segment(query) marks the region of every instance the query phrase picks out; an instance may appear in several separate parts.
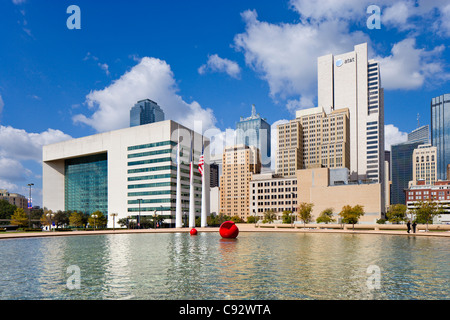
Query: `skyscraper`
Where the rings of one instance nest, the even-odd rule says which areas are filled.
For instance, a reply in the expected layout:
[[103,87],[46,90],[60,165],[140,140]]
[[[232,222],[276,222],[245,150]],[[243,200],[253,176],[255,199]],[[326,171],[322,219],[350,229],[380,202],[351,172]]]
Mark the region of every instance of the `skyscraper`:
[[446,180],[446,173],[447,165],[450,164],[450,94],[445,94],[431,99],[431,139],[432,145],[437,147],[437,179],[442,180]]
[[354,51],[334,56],[330,54],[318,58],[318,106],[323,107],[326,113],[336,109],[349,108],[350,132],[350,176],[352,180],[369,178],[380,183],[384,178],[384,96],[380,78],[380,67],[378,62],[374,60],[368,60],[367,43],[355,45]]
[[252,113],[250,117],[245,118],[241,117],[240,121],[236,125],[236,145],[243,144],[247,146],[253,146],[259,149],[261,154],[261,162],[264,167],[270,167],[271,155],[271,127],[269,123],[256,112],[255,105],[252,105]]
[[149,99],[144,99],[146,100],[141,100],[136,103],[130,110],[130,127],[142,125],[156,122],[160,121],[164,121],[164,112],[157,103]]
[[419,145],[428,144],[429,138],[428,126],[423,126],[414,130],[408,134],[408,139],[406,142],[397,144],[391,146],[391,161],[390,165],[392,182],[391,187],[391,195],[390,204],[405,204],[405,195],[404,190],[408,188],[409,181],[413,181],[413,154],[415,149],[419,147]]

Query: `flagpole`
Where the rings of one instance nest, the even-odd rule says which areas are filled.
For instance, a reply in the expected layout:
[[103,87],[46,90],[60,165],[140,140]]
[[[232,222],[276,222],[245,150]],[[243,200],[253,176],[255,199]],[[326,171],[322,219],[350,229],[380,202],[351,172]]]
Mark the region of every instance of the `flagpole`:
[[207,202],[206,195],[206,170],[207,166],[204,160],[204,148],[203,135],[202,137],[202,156],[203,162],[202,167],[203,165],[202,176],[202,191],[201,218],[201,227],[206,227],[207,225],[207,219],[206,200]]
[[180,149],[179,128],[179,124],[178,127],[178,134],[177,155],[177,175],[176,196],[176,216],[175,227],[177,228],[181,228],[182,226],[182,217],[181,196],[181,178],[180,161],[181,163],[180,154]]
[[194,183],[194,179],[193,164],[194,166],[193,159],[194,159],[193,152],[193,148],[194,134],[192,131],[191,140],[190,161],[190,190],[189,211],[189,227],[194,229],[195,225],[195,200]]

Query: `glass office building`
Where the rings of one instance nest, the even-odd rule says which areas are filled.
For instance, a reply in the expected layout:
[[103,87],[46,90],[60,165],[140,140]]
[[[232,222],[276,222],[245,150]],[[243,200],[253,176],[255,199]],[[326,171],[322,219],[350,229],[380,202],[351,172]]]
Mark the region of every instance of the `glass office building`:
[[392,178],[390,202],[392,204],[406,204],[405,194],[404,190],[408,188],[409,181],[413,180],[413,161],[412,163],[414,149],[415,149],[424,142],[406,142],[391,146],[391,174]]
[[130,127],[142,125],[156,122],[160,121],[164,121],[164,112],[157,103],[148,99],[138,101],[131,109],[130,112]]
[[252,105],[252,113],[250,117],[246,118],[241,117],[240,121],[236,125],[236,145],[245,144],[243,145],[256,147],[260,150],[261,156],[261,162],[264,167],[270,167],[271,161],[271,127],[269,123],[257,113],[254,105]]
[[65,160],[65,210],[77,211],[90,214],[96,211],[100,211],[106,216],[108,212],[108,196],[107,167],[107,154],[103,153],[96,155],[79,157]]
[[437,147],[437,180],[447,180],[446,172],[448,163],[450,165],[450,94],[445,94],[440,96],[433,98],[431,102],[431,142],[433,146]]

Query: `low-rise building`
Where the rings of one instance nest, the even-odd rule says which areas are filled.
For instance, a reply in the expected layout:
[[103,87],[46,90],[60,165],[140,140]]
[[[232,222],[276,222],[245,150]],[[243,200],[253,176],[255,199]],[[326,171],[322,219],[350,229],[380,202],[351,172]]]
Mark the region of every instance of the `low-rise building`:
[[285,177],[271,172],[254,175],[250,183],[250,194],[251,198],[250,203],[250,214],[259,217],[263,217],[265,212],[271,210],[276,214],[278,218],[281,218],[283,211],[290,211],[294,213],[298,211],[297,194],[297,176],[291,176]]

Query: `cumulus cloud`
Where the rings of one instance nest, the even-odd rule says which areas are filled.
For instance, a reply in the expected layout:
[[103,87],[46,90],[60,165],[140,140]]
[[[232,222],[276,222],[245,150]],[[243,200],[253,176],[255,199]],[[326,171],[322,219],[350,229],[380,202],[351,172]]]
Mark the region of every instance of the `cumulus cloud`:
[[236,35],[234,41],[236,49],[242,51],[245,57],[246,64],[256,71],[261,77],[268,82],[270,90],[270,96],[284,99],[291,96],[305,96],[309,98],[316,95],[317,85],[317,57],[333,52],[346,52],[352,50],[355,44],[368,41],[368,37],[360,31],[349,32],[347,24],[335,20],[325,21],[319,25],[305,23],[289,24],[290,23],[274,24],[258,20],[257,12],[253,10],[247,10],[241,14],[245,24],[245,32]]
[[143,57],[138,64],[133,67],[110,85],[101,90],[96,90],[89,93],[86,98],[86,103],[93,112],[89,117],[84,114],[78,114],[73,117],[74,123],[82,123],[90,126],[99,132],[103,132],[128,127],[129,125],[129,112],[131,107],[139,100],[148,98],[158,103],[164,111],[166,119],[170,119],[188,127],[193,128],[196,121],[202,123],[203,130],[214,127],[216,120],[211,109],[204,109],[195,101],[189,103],[183,100],[181,96],[177,94],[178,89],[176,83],[173,72],[168,64],[164,61],[156,58]]
[[379,56],[374,58],[380,62],[382,72],[381,76],[382,82],[382,86],[386,89],[416,89],[422,87],[427,80],[436,79],[441,79],[446,80],[450,78],[445,71],[445,67],[438,59],[445,47],[446,46],[440,45],[429,51],[421,48],[416,48],[416,40],[413,38],[407,38],[395,44],[394,44],[391,51],[391,55],[384,57]]
[[0,126],[0,156],[12,159],[19,161],[24,160],[33,160],[39,162],[42,160],[42,146],[48,144],[54,143],[70,139],[72,137],[59,130],[51,129],[50,128],[43,132],[39,133],[29,133],[22,129],[17,129],[10,126]]
[[208,56],[207,63],[198,68],[198,71],[201,75],[207,73],[208,71],[213,72],[224,72],[230,76],[234,78],[240,78],[241,69],[237,63],[228,59],[220,57],[216,54]]
[[386,126],[385,124],[385,150],[391,150],[391,145],[397,144],[399,143],[406,142],[409,135],[405,132],[400,131],[397,127],[391,124],[387,124]]

